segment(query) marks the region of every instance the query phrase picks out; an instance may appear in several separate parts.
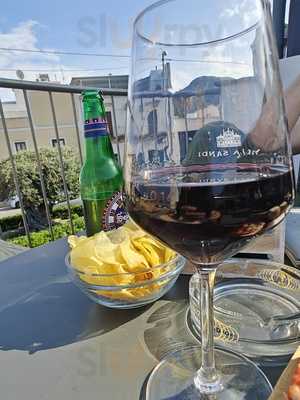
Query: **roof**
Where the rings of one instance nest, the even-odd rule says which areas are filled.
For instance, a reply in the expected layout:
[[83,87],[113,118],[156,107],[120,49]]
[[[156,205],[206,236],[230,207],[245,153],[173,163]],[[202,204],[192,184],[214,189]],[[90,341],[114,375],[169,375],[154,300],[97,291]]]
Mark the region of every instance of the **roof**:
[[96,87],[103,88],[124,89],[128,89],[128,84],[129,76],[127,75],[109,75],[107,76],[100,76],[80,77],[76,77],[72,78],[71,83],[71,85],[79,86]]

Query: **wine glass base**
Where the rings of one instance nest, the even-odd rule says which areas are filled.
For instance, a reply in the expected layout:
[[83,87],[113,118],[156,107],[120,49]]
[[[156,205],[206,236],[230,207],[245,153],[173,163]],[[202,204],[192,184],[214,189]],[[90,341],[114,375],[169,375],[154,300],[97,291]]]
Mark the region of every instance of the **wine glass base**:
[[198,346],[189,346],[166,356],[151,373],[147,386],[146,395],[146,400],[243,400],[247,399],[256,400],[267,400],[271,393],[272,389],[271,385],[264,374],[255,364],[243,357],[231,352],[219,349],[215,349],[216,366],[221,379],[222,385],[218,385],[217,392],[212,394],[202,393],[198,390],[194,384],[194,378],[201,365],[201,348]]

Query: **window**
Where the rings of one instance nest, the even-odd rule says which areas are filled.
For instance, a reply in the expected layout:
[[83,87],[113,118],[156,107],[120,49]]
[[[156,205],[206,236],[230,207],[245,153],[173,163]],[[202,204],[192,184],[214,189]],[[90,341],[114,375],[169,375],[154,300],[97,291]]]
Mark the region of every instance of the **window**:
[[157,134],[158,128],[158,121],[157,112],[158,111],[154,110],[150,112],[147,119],[148,121],[148,131],[150,136],[153,136]]
[[24,142],[15,142],[15,147],[17,152],[21,151],[26,150],[26,143]]
[[[52,139],[52,145],[53,147],[57,147],[57,139]],[[60,145],[65,146],[65,140],[64,138],[60,138],[59,141],[60,141]]]
[[181,161],[184,160],[187,154],[189,145],[192,141],[194,136],[197,131],[189,131],[188,133],[184,132],[178,132],[179,139],[180,153],[180,159]]
[[152,163],[156,162],[163,163],[165,158],[165,155],[164,150],[148,150],[148,152],[149,162]]
[[114,136],[113,127],[112,120],[112,116],[110,111],[106,112],[106,119],[110,135],[112,137]]

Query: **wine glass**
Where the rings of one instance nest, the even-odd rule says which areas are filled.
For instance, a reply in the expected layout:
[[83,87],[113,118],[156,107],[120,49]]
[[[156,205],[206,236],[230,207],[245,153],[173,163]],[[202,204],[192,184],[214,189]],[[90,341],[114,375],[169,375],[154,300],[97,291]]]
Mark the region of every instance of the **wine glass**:
[[134,25],[128,123],[125,164],[125,186],[129,214],[143,229],[185,257],[194,264],[199,275],[202,348],[187,347],[167,356],[152,372],[147,387],[147,399],[239,399],[264,400],[270,393],[270,385],[261,371],[250,361],[232,352],[221,350],[214,351],[213,289],[216,270],[219,264],[236,253],[251,240],[280,223],[292,205],[294,194],[291,153],[279,74],[276,49],[272,32],[269,4],[267,0],[211,0],[207,2],[196,0],[162,0],[143,11],[137,18]]

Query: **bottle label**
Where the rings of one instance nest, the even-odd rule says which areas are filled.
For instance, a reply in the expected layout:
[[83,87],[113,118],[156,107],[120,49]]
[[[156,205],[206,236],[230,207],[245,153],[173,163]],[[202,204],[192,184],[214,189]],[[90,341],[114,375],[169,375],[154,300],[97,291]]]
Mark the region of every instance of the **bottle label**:
[[116,192],[107,202],[103,212],[102,223],[102,227],[104,231],[108,231],[116,229],[125,224],[128,219],[128,215],[124,205],[124,194],[121,192]]
[[85,138],[93,138],[101,136],[106,136],[108,135],[107,122],[103,119],[99,118],[95,118],[90,120],[86,120],[84,126],[84,132]]

